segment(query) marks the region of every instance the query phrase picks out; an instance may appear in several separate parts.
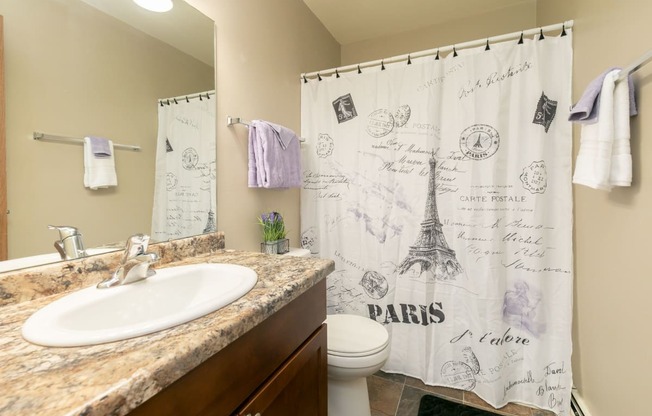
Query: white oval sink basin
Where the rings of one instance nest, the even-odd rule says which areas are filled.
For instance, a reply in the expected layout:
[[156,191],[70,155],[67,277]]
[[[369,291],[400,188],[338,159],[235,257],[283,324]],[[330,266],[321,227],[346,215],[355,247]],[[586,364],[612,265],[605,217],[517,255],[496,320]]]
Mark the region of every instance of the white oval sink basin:
[[22,328],[22,335],[27,341],[44,346],[63,347],[91,345],[127,339],[163,330],[192,320],[217,310],[233,302],[251,290],[257,281],[257,274],[251,269],[240,265],[203,263],[199,264],[156,269],[156,275],[128,285],[99,289],[94,286],[74,292],[47,305],[28,318]]

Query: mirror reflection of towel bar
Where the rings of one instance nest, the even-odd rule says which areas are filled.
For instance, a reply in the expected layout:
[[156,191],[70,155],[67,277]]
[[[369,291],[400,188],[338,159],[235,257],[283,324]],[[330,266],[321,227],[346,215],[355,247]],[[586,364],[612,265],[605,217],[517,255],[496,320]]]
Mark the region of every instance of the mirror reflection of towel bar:
[[[70,143],[77,144],[82,144],[84,143],[83,139],[44,134],[39,132],[33,132],[33,140],[38,140],[53,141]],[[114,143],[114,147],[115,149],[136,151],[140,151],[142,147],[138,146],[118,144]]]
[[[227,127],[230,127],[236,124],[240,124],[244,125],[248,128],[250,127],[250,123],[245,121],[239,117],[235,117],[227,116]],[[299,140],[302,143],[306,142],[305,138],[300,137]]]

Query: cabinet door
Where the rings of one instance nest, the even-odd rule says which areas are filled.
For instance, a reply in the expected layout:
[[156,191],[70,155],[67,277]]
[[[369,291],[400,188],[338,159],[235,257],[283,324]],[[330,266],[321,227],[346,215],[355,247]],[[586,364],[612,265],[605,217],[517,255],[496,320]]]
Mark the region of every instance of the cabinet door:
[[236,414],[238,416],[279,416],[298,415],[327,416],[327,353],[326,326],[324,323],[250,398]]

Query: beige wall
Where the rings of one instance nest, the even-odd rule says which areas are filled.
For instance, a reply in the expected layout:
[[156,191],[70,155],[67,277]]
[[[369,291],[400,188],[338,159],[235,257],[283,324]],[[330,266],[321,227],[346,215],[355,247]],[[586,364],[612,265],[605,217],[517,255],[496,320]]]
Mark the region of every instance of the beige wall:
[[[575,314],[573,367],[579,395],[583,398],[592,416],[643,415],[651,413],[647,399],[650,385],[649,375],[652,369],[649,346],[652,341],[650,294],[652,290],[652,273],[649,266],[649,233],[652,229],[652,147],[648,136],[652,135],[652,117],[647,107],[652,99],[652,65],[647,65],[634,74],[640,115],[632,119],[632,145],[634,176],[633,186],[606,193],[579,186],[574,186],[575,220]],[[645,0],[544,0],[538,4],[538,24],[543,25],[574,18],[574,98],[578,99],[587,83],[604,70],[612,66],[626,66],[651,49],[652,29],[649,19],[652,14],[652,2]],[[579,145],[579,130],[575,127],[574,148],[576,153]]]
[[[151,225],[157,116],[156,99],[212,89],[214,84],[214,69],[79,2],[56,0],[22,0],[1,3],[0,12],[4,17],[5,43],[7,128],[8,229],[10,258],[54,251],[52,244],[57,237],[56,232],[47,229],[48,224],[77,226],[81,229],[87,248],[124,239],[134,232],[149,232]],[[142,152],[115,151],[119,187],[92,192],[83,186],[83,146],[33,141],[31,137],[34,131],[66,136],[83,137],[88,134],[112,138],[115,142],[142,146]]]
[[339,65],[340,46],[319,22],[301,0],[277,0],[273,1],[247,0],[189,0],[191,4],[216,21],[217,31],[217,89],[218,103],[217,114],[218,228],[226,233],[226,247],[258,251],[262,235],[256,219],[261,213],[273,210],[285,215],[291,245],[298,246],[300,229],[299,218],[299,189],[283,190],[249,189],[247,185],[247,130],[245,126],[226,127],[226,115],[250,119],[266,119],[286,126],[300,132],[300,73]]
[[536,0],[523,2],[501,10],[465,19],[456,20],[440,25],[432,26],[381,38],[358,42],[342,46],[342,65],[346,65],[375,60],[434,48],[503,34],[530,28],[536,26]]

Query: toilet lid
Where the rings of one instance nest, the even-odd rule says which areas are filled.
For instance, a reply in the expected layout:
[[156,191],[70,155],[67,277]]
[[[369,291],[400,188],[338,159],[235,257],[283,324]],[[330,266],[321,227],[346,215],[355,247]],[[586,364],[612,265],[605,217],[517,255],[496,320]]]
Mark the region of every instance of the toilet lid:
[[328,315],[326,320],[327,326],[327,332],[328,354],[344,356],[361,356],[373,354],[383,349],[388,345],[389,337],[387,330],[379,323],[363,316],[340,314],[342,315]]

